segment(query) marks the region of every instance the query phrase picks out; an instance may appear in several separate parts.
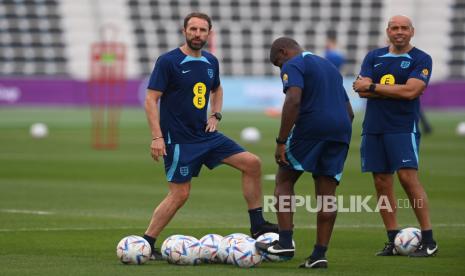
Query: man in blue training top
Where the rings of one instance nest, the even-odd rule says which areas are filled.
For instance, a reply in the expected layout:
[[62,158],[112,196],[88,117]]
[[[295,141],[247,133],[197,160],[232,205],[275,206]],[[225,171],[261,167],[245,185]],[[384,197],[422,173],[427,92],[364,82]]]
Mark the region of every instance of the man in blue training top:
[[345,62],[345,58],[342,52],[337,49],[337,34],[335,30],[330,30],[327,32],[327,36],[325,48],[324,57],[328,60],[341,72],[343,66]]
[[[292,210],[285,210],[281,204],[292,207],[295,183],[304,171],[311,172],[314,179],[316,196],[320,201],[330,197],[334,200],[336,188],[341,178],[344,164],[347,156],[352,131],[351,122],[353,118],[352,108],[343,85],[342,76],[338,71],[328,60],[308,52],[304,52],[297,42],[291,38],[283,37],[273,41],[270,52],[270,62],[281,69],[281,77],[283,84],[283,90],[286,95],[282,113],[280,130],[276,142],[275,160],[279,166],[276,178],[275,196],[277,200],[277,214],[279,229],[279,241],[271,243],[256,243],[256,247],[264,252],[288,258],[293,258],[295,249],[292,243],[293,227],[293,215]],[[336,211],[323,205],[317,215],[317,232],[316,243],[312,253],[300,267],[305,268],[327,268],[328,264],[325,255],[329,242],[336,217]]]
[[425,89],[430,79],[432,67],[432,59],[428,54],[411,45],[410,41],[414,34],[414,29],[409,18],[402,16],[394,16],[389,21],[386,31],[390,42],[390,46],[376,49],[368,53],[363,62],[359,78],[353,84],[354,89],[361,97],[368,98],[363,127],[361,150],[361,164],[363,172],[372,172],[378,198],[384,196],[388,199],[392,210],[382,209],[380,213],[387,231],[388,241],[383,249],[376,254],[380,256],[391,256],[397,254],[394,244],[395,235],[399,232],[396,217],[396,201],[393,189],[393,173],[397,171],[397,176],[409,199],[422,230],[422,240],[416,251],[410,254],[411,257],[423,257],[434,256],[438,250],[437,245],[433,238],[432,226],[430,220],[427,196],[418,178],[418,152],[420,141],[420,134],[418,126],[420,102],[419,98]]
[[[154,160],[158,161],[160,157],[164,158],[166,176],[169,184],[169,193],[154,211],[144,237],[151,245],[154,258],[158,260],[161,256],[154,246],[156,239],[178,210],[188,199],[191,186],[191,177],[197,177],[203,164],[211,169],[221,164],[226,164],[242,171],[242,189],[249,211],[252,237],[256,238],[266,232],[277,232],[277,225],[265,221],[262,213],[261,164],[258,157],[246,151],[233,141],[217,131],[217,124],[222,118],[221,113],[223,97],[223,90],[220,83],[218,60],[211,54],[202,50],[207,41],[212,25],[208,15],[201,13],[191,13],[185,17],[183,31],[186,41],[182,46],[164,54],[158,58],[150,78],[145,103],[145,110],[152,136],[151,153]],[[207,115],[209,100],[211,105],[211,114]]]

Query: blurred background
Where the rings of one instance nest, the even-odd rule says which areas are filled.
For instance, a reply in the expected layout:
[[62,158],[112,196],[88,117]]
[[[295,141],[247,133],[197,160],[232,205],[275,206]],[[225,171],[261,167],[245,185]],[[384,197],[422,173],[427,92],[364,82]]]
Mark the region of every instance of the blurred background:
[[[359,71],[362,60],[368,50],[386,45],[385,29],[388,18],[396,14],[405,14],[413,20],[416,31],[413,44],[431,55],[434,63],[431,83],[421,101],[425,109],[461,108],[465,106],[464,80],[465,74],[465,0],[435,0],[312,0],[234,0],[230,1],[202,0],[1,0],[0,8],[0,107],[32,106],[87,106],[91,100],[88,83],[93,78],[99,78],[99,73],[92,70],[93,62],[107,62],[105,66],[116,66],[118,58],[112,48],[103,49],[95,55],[95,43],[103,41],[118,42],[122,48],[122,64],[118,79],[124,79],[124,88],[117,101],[124,106],[140,107],[145,91],[145,81],[159,55],[184,43],[181,31],[184,16],[193,11],[201,11],[211,15],[213,22],[213,32],[208,48],[218,56],[225,93],[225,110],[264,110],[270,107],[279,108],[282,101],[281,86],[277,69],[270,65],[268,58],[269,47],[274,38],[285,35],[293,37],[307,50],[324,56],[328,50],[334,50],[343,56],[341,71],[349,84]],[[356,99],[348,84],[347,89],[357,110],[363,109],[363,101]]]

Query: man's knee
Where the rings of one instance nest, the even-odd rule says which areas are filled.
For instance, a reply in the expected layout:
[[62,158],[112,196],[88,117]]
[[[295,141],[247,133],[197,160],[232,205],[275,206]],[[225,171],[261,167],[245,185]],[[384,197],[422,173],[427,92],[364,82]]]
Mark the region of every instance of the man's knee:
[[261,161],[259,157],[251,153],[250,153],[246,155],[244,162],[244,172],[252,173],[256,173],[260,174],[261,172]]
[[400,183],[405,187],[408,187],[416,184],[417,182],[417,171],[413,169],[402,169],[397,172]]
[[190,188],[185,184],[175,184],[173,185],[178,185],[180,186],[173,189],[171,189],[170,194],[173,199],[177,204],[181,205],[185,203],[188,199],[190,194]]
[[374,174],[373,176],[376,189],[379,190],[383,190],[390,189],[392,186],[392,175],[388,174]]

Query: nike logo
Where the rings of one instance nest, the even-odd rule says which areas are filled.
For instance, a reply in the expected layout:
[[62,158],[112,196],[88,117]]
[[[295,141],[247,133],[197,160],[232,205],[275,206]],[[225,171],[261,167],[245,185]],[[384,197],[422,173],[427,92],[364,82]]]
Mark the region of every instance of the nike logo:
[[276,254],[280,253],[289,252],[294,252],[295,250],[294,248],[288,249],[276,249],[272,246],[271,246],[266,250],[270,253]]
[[190,72],[192,70],[182,70],[183,75],[184,74]]
[[305,267],[310,268],[311,268],[320,263],[327,263],[328,261],[323,259],[322,260],[318,260],[310,264],[307,262],[305,263]]
[[430,255],[434,254],[437,250],[437,244],[433,249],[429,250],[431,249],[427,248],[427,254]]
[[374,67],[377,67],[383,64],[381,63],[377,63],[379,64],[375,64]]
[[402,161],[404,163],[411,161],[410,159],[404,160],[403,158]]

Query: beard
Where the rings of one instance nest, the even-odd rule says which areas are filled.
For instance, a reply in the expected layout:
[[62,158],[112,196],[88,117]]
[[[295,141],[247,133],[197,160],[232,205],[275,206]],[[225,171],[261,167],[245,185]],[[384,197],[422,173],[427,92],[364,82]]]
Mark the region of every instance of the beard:
[[204,41],[199,39],[200,42],[193,42],[194,39],[190,39],[190,40],[186,38],[186,42],[190,49],[191,48],[193,50],[200,50],[205,46],[207,42],[206,40]]

